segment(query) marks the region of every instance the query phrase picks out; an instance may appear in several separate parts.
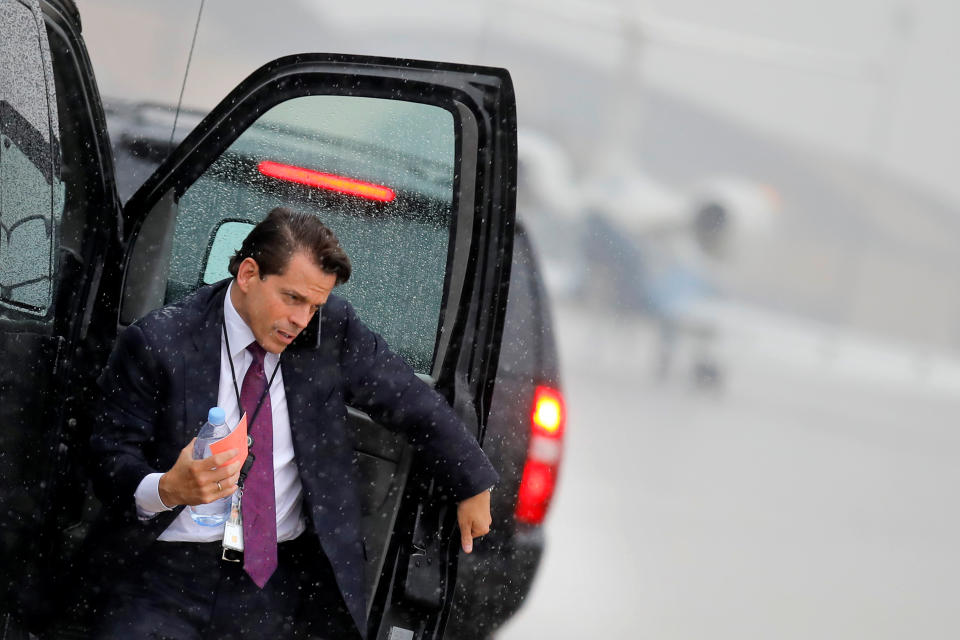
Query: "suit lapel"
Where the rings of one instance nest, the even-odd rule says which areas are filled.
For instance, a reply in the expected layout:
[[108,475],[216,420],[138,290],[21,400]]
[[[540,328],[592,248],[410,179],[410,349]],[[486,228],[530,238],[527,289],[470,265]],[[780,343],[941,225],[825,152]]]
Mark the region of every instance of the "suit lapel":
[[319,424],[325,421],[325,407],[324,402],[334,388],[334,380],[328,375],[323,375],[326,369],[318,357],[317,348],[308,347],[299,349],[287,349],[281,357],[284,387],[290,423],[298,460],[301,452],[305,454],[316,447]]
[[330,398],[338,386],[339,374],[335,361],[318,345],[319,334],[316,328],[320,318],[315,318],[308,336],[303,332],[281,357],[285,394],[296,461],[304,491],[305,502],[311,512],[316,508],[324,509],[330,496],[323,486],[331,480],[325,476],[330,470],[330,458],[342,450],[344,434],[342,427],[342,416],[337,415],[335,408],[343,409],[342,403],[330,402]]
[[284,352],[281,357],[284,386],[291,428],[297,453],[310,450],[302,448],[304,444],[311,442],[316,433],[316,424],[321,409],[319,405],[332,391],[334,383],[330,376],[322,374],[319,356],[319,322],[322,312],[322,308],[308,326]]
[[308,360],[304,355],[303,351],[288,349],[281,357],[283,372],[283,382],[291,430],[298,461],[300,452],[304,451],[303,444],[309,440],[309,427],[307,423],[306,414],[309,410],[311,404],[309,398],[310,390],[308,385],[310,376],[306,374],[305,368]]
[[185,429],[187,438],[192,438],[202,423],[209,408],[218,404],[224,296],[227,288],[224,283],[221,289],[219,284],[203,308],[199,324],[192,332],[190,343],[185,351],[183,372],[185,393]]

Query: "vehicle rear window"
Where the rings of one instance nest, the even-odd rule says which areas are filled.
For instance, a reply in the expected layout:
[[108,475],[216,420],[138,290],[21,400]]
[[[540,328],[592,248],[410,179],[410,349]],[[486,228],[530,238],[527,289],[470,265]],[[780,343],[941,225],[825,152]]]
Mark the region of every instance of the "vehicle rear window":
[[454,121],[450,112],[432,105],[374,98],[345,96],[308,96],[291,100],[271,109],[243,134],[182,196],[176,222],[166,301],[178,300],[201,284],[228,277],[227,261],[250,229],[245,223],[257,223],[276,205],[314,213],[337,233],[354,266],[350,281],[335,291],[350,300],[364,321],[376,331],[419,372],[430,373],[441,309],[452,221],[455,148]]

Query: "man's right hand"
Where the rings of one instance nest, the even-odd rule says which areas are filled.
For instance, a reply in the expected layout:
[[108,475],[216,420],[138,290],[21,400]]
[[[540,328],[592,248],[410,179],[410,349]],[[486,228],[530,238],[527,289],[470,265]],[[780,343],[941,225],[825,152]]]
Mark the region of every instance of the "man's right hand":
[[201,460],[193,460],[194,439],[182,449],[174,466],[159,479],[159,496],[166,507],[182,505],[194,505],[210,503],[220,498],[232,495],[236,491],[241,465],[239,461],[226,466],[221,466],[239,453],[235,448]]

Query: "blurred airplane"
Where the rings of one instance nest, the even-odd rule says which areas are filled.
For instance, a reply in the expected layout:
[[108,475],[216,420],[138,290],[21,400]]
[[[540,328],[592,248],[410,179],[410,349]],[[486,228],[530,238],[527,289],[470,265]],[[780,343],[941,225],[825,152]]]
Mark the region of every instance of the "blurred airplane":
[[628,161],[598,174],[578,178],[564,149],[551,138],[537,131],[521,130],[518,141],[520,186],[518,192],[518,212],[535,238],[549,239],[540,248],[548,287],[558,298],[577,298],[621,314],[645,316],[660,325],[660,349],[655,360],[657,375],[669,376],[683,341],[689,341],[692,351],[692,375],[698,385],[717,386],[723,373],[713,347],[719,329],[704,310],[706,301],[721,304],[724,267],[764,239],[772,228],[779,201],[773,188],[739,177],[713,176],[685,190],[669,187]]

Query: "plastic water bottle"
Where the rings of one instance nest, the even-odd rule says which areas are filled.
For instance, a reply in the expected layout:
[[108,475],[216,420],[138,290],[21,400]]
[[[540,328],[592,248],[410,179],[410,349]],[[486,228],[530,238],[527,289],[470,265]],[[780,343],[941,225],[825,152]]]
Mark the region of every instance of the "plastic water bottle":
[[[204,459],[212,455],[210,445],[229,435],[231,429],[225,424],[225,411],[219,407],[212,407],[208,413],[208,420],[201,428],[197,436],[193,452],[193,459]],[[231,497],[226,496],[211,503],[187,507],[194,521],[203,526],[218,526],[223,524],[229,516]]]

